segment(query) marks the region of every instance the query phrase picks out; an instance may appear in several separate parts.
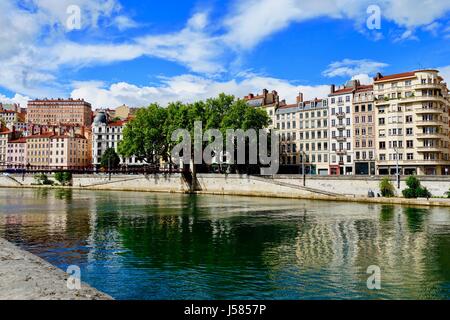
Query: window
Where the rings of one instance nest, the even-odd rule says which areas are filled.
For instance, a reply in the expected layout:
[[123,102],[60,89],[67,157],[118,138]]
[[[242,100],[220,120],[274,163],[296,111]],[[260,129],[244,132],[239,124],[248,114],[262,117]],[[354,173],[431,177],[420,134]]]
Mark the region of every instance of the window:
[[379,118],[379,125],[384,125],[385,123],[385,118]]
[[379,142],[379,149],[383,149],[382,150],[386,149],[386,142]]

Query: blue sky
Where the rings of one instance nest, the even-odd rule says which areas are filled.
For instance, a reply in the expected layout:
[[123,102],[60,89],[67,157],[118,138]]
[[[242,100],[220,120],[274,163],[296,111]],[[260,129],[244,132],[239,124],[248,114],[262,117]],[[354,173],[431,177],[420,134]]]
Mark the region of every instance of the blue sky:
[[[162,104],[175,100],[190,101],[207,98],[222,92],[243,96],[250,92],[259,92],[264,88],[279,91],[283,98],[293,102],[298,91],[304,92],[307,98],[326,96],[330,83],[341,84],[354,77],[367,84],[377,71],[387,74],[425,68],[439,68],[446,79],[450,79],[450,0],[327,0],[307,1],[303,0],[159,1],[117,0],[1,0],[0,5],[0,17],[2,24],[0,31],[0,101],[26,103],[28,98],[65,97],[84,98],[97,107],[115,107],[123,103],[139,107],[156,101]],[[380,27],[369,27],[379,21]],[[80,25],[72,24],[80,17]]]

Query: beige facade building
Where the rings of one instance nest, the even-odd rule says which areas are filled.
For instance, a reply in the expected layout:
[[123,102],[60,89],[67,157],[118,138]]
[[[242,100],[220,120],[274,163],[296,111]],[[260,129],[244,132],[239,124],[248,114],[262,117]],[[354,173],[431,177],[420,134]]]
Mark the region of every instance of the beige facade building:
[[75,133],[75,129],[71,129],[70,132],[64,132],[61,130],[58,132],[54,131],[36,134],[26,137],[26,158],[27,166],[31,169],[78,169],[89,168],[91,165],[91,145],[86,137],[83,135]]
[[373,85],[368,85],[366,86],[359,86],[355,91],[353,101],[353,124],[355,164],[355,175],[376,175],[376,159],[375,136],[375,111],[373,89]]
[[112,117],[113,118],[119,118],[123,120],[124,120],[135,115],[135,114],[138,109],[136,108],[131,108],[125,105],[124,105],[117,107],[114,111],[114,115],[110,114]]
[[28,102],[27,118],[27,122],[37,125],[56,125],[77,124],[79,125],[90,126],[92,122],[92,109],[90,104],[82,99],[66,99],[68,100],[60,99],[45,99],[43,100],[34,100]]
[[377,174],[395,174],[398,162],[401,174],[436,175],[448,174],[450,169],[449,146],[449,109],[450,105],[447,85],[439,75],[438,70],[421,70],[386,76],[378,74],[374,82],[374,90],[376,113],[376,140],[378,167]]
[[12,131],[7,128],[1,123],[0,124],[0,168],[6,166],[7,152],[8,141],[11,137],[12,133]]
[[303,101],[299,102],[298,122],[299,150],[301,154],[300,158],[300,164],[304,161],[306,165],[305,170],[307,174],[320,175],[328,175],[329,171],[329,116],[328,103],[327,99],[316,99],[309,101]]
[[270,119],[269,129],[274,128],[273,118],[275,117],[276,109],[280,106],[280,101],[278,93],[274,89],[271,93],[266,89],[264,89],[261,95],[255,95],[251,93],[243,99],[247,102],[247,104],[251,106],[265,109]]

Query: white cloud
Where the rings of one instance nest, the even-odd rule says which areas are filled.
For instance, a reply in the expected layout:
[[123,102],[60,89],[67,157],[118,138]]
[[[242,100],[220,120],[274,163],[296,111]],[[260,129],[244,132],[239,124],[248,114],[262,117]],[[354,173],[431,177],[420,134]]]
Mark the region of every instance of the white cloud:
[[444,79],[447,83],[448,84],[450,84],[450,65],[448,66],[446,66],[438,68],[438,69],[440,72],[440,74]]
[[363,74],[363,75],[372,74],[378,72],[383,68],[388,66],[388,64],[374,61],[367,59],[358,60],[344,59],[344,60],[331,63],[328,67],[322,74],[327,77],[351,77]]
[[352,80],[359,80],[362,85],[368,85],[373,84],[374,80],[370,75],[366,74],[357,74],[352,77]]
[[30,99],[29,97],[20,95],[21,94],[15,94],[15,96],[11,98],[8,98],[7,96],[0,94],[0,103],[7,104],[20,104],[21,107],[27,107],[27,103]]
[[405,30],[399,35],[394,37],[394,42],[400,42],[408,40],[413,40],[417,41],[420,39],[415,35],[413,30]]
[[[339,19],[349,19],[355,21],[358,30],[363,31],[368,15],[366,11],[369,5],[378,5],[381,11],[382,19],[390,21],[412,32],[415,28],[428,25],[445,16],[450,10],[450,0],[435,0],[431,1],[417,0],[331,0],[313,1],[291,0],[239,0],[223,24],[230,30],[226,36],[226,42],[238,48],[245,49],[252,48],[269,36],[287,27],[292,23],[297,23],[320,17],[329,17]],[[376,33],[378,39],[381,35]]]
[[223,92],[234,95],[241,98],[251,92],[258,93],[264,88],[277,91],[281,97],[293,103],[299,91],[304,93],[306,99],[312,99],[316,97],[325,97],[329,92],[329,85],[324,85],[314,86],[298,85],[286,80],[267,77],[249,74],[242,75],[238,79],[234,79],[226,81],[217,81],[212,79],[194,75],[188,74],[167,78],[162,78],[159,86],[138,86],[123,82],[115,83],[109,86],[109,87],[100,82],[77,83],[76,88],[71,95],[74,98],[84,98],[91,103],[96,108],[107,108],[114,107],[124,104],[137,107],[141,106],[145,106],[153,102],[157,102],[163,105],[173,101],[191,102],[216,96]]

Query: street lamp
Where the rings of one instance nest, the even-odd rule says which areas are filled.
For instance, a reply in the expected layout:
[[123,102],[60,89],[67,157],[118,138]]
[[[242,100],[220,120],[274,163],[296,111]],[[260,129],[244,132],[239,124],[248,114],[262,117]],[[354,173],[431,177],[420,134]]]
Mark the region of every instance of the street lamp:
[[303,181],[303,185],[305,188],[306,184],[306,179],[305,166],[305,162],[306,154],[302,149],[301,153],[302,155],[301,159],[302,157],[302,167]]
[[399,163],[399,155],[398,148],[396,147],[394,147],[394,151],[396,152],[396,167],[397,183],[397,188],[400,189],[400,180]]

